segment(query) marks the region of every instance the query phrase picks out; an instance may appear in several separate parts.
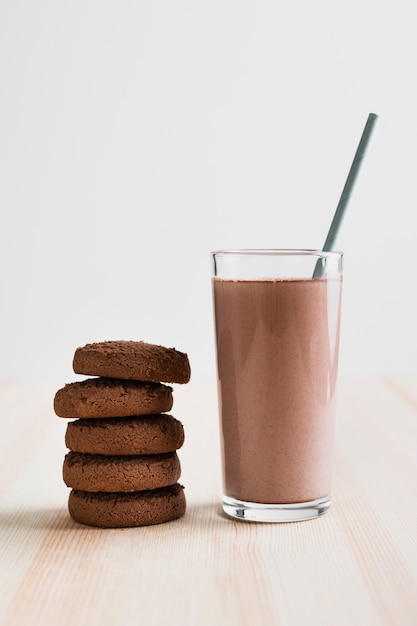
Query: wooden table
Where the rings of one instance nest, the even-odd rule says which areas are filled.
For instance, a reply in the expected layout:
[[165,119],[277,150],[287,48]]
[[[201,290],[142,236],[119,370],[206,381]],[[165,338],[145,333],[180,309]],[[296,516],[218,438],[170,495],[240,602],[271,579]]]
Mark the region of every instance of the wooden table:
[[219,505],[221,487],[219,465],[216,388],[214,381],[175,386],[173,414],[184,423],[187,444],[179,451],[188,506],[185,518],[155,527],[103,530],[78,525],[69,518],[66,506],[68,491],[61,477],[66,421],[53,416],[52,397],[60,384],[2,383],[0,393],[2,429],[0,456],[0,625],[5,626],[96,626],[166,625],[219,626],[274,625],[361,626],[384,625],[417,625],[417,380],[375,381],[341,381],[339,387],[333,504],[329,513],[316,520],[290,524],[256,524],[225,519]]

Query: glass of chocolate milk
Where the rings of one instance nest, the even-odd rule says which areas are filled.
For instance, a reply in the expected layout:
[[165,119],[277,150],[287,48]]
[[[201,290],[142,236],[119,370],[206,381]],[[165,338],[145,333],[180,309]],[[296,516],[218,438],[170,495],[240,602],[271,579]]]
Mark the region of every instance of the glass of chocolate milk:
[[335,393],[337,376],[342,278],[342,253],[304,250],[228,250],[213,252],[213,291],[217,357],[219,407],[223,473],[223,510],[236,519],[263,522],[284,522],[305,520],[317,517],[326,512],[330,505],[335,409]]

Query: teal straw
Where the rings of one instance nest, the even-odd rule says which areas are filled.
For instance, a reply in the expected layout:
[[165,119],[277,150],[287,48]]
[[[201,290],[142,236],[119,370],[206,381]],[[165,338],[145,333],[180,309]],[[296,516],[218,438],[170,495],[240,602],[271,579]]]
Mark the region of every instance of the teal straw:
[[[327,236],[324,244],[322,248],[323,252],[332,251],[340,229],[358,175],[375,126],[375,123],[378,118],[376,114],[370,112],[350,169],[341,195]],[[322,276],[324,272],[325,259],[321,258],[317,261],[312,278],[318,278]]]

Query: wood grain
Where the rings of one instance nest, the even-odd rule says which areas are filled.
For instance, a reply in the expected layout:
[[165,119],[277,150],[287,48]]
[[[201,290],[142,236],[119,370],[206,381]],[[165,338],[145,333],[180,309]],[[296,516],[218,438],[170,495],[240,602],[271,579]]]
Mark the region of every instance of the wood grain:
[[0,442],[0,622],[1,626],[61,625],[94,626],[169,625],[234,626],[268,625],[367,626],[416,626],[417,617],[417,380],[358,380],[339,383],[333,502],[330,512],[318,520],[293,524],[254,524],[226,519],[219,506],[221,490],[216,389],[212,381],[175,386],[173,415],[184,423],[186,445],[179,452],[188,506],[184,519],[154,527],[118,530],[93,529],[75,524],[67,514],[67,490],[61,477],[66,422],[53,415],[52,400],[57,386],[51,384],[3,383],[0,387],[0,410],[2,418],[2,436]]

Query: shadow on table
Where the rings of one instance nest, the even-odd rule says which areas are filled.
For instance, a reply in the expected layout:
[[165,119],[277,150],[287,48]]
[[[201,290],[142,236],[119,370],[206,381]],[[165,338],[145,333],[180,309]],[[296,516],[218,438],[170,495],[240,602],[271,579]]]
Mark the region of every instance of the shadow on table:
[[17,509],[13,511],[0,511],[0,529],[5,530],[11,528],[27,528],[49,530],[65,529],[72,528],[74,524],[70,517],[65,507],[56,508],[22,509]]
[[231,519],[224,513],[221,504],[214,504],[211,502],[203,502],[195,503],[188,501],[185,519],[191,523],[196,523],[200,525],[211,525],[214,523],[221,523],[225,520],[227,521]]
[[[79,530],[86,529],[91,527],[76,523],[72,519],[69,515],[68,510],[65,506],[53,508],[40,508],[36,509],[32,508],[28,509],[21,508],[13,510],[3,511],[0,510],[0,532],[19,528],[23,529],[52,530]],[[184,523],[187,525],[203,527],[230,521],[230,519],[224,512],[220,504],[215,504],[207,502],[199,503],[188,502],[185,516],[172,522],[176,524]]]

